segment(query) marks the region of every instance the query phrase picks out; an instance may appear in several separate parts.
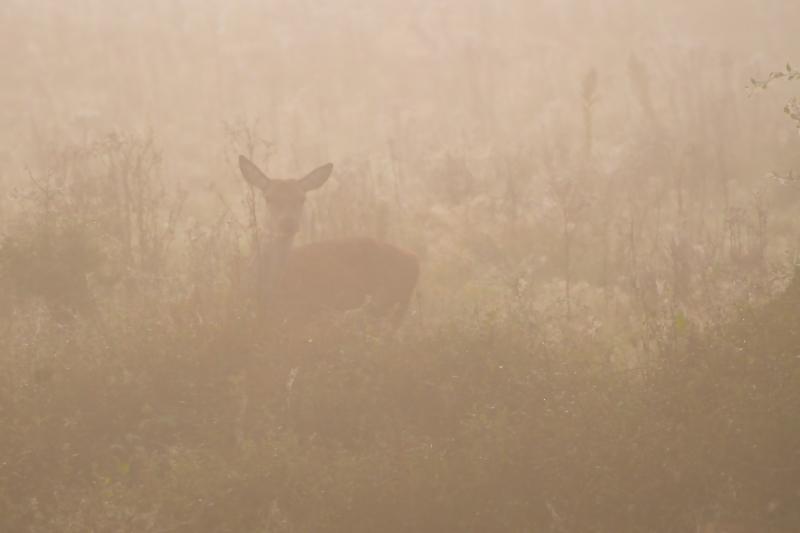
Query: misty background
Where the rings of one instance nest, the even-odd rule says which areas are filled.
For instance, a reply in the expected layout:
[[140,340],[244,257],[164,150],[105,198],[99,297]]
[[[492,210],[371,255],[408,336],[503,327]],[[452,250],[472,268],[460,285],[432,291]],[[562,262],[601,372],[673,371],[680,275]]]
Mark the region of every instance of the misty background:
[[[800,528],[798,347],[800,223],[798,73],[800,3],[783,0],[603,0],[222,1],[4,0],[0,2],[0,355],[0,529],[7,531],[607,531],[790,532]],[[416,253],[421,265],[421,280],[403,327],[391,332],[355,313],[306,324],[298,331],[261,322],[248,306],[249,272],[264,232],[262,199],[242,181],[236,160],[243,153],[275,178],[298,178],[327,161],[335,164],[332,179],[309,197],[298,243],[368,235]]]
[[31,128],[55,135],[99,135],[111,130],[154,130],[182,180],[222,179],[224,163],[219,156],[223,121],[259,118],[265,137],[276,144],[275,172],[296,173],[297,158],[364,159],[386,153],[389,141],[401,143],[405,149],[437,154],[452,149],[477,160],[491,152],[538,147],[575,128],[580,119],[579,80],[592,68],[598,69],[601,99],[595,110],[599,155],[636,135],[642,117],[627,73],[630,59],[636,57],[650,71],[654,108],[675,134],[699,136],[699,115],[711,104],[716,115],[744,115],[717,142],[728,145],[779,116],[780,107],[760,99],[744,102],[746,81],[782,67],[799,43],[791,25],[800,8],[787,1],[716,1],[654,3],[622,1],[456,2],[359,2],[349,0],[333,2],[92,2],[3,2],[2,11],[4,164],[23,165]]

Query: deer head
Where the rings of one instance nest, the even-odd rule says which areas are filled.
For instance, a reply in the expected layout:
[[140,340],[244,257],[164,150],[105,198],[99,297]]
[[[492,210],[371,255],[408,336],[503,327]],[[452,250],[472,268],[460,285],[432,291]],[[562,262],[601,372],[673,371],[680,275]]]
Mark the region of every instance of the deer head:
[[276,239],[291,241],[299,230],[303,207],[307,192],[317,189],[325,183],[331,174],[333,165],[329,163],[319,167],[300,179],[278,180],[267,177],[254,163],[244,156],[239,155],[239,166],[244,179],[253,186],[261,190],[267,207],[268,227],[271,236]]

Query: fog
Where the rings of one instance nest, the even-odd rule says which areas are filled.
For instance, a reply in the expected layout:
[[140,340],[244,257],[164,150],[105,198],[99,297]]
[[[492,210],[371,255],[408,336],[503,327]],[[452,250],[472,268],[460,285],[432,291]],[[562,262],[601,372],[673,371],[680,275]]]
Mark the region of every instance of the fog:
[[800,358],[800,281],[795,279],[800,253],[800,62],[800,3],[783,0],[559,0],[335,0],[141,0],[1,0],[0,10],[0,362],[0,531],[45,531],[603,531],[787,532],[800,530]]

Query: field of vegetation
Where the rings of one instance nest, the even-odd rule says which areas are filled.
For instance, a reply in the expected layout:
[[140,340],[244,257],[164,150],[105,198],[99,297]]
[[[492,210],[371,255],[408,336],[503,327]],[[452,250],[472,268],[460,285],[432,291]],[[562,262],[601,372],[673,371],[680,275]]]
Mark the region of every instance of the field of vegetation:
[[[800,529],[800,73],[786,61],[798,60],[800,4],[780,0],[608,1],[440,0],[240,1],[8,0],[0,5],[0,469],[0,532],[684,532],[715,533],[794,532]],[[264,322],[249,300],[253,255],[265,237],[262,199],[241,179],[235,158],[246,154],[276,178],[294,178],[330,160],[334,177],[309,197],[298,242],[367,235],[403,246],[420,257],[421,281],[405,321],[396,331],[358,311],[314,321],[297,330]]]

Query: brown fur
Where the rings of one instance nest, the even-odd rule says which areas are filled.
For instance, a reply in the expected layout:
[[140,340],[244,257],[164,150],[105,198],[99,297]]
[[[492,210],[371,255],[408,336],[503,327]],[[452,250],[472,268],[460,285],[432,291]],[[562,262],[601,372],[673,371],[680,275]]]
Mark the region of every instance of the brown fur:
[[371,238],[354,238],[319,242],[293,248],[289,254],[276,293],[280,307],[292,315],[316,315],[331,311],[345,311],[359,308],[368,303],[367,308],[377,316],[386,317],[396,323],[400,321],[406,312],[419,276],[419,261],[413,253]]

